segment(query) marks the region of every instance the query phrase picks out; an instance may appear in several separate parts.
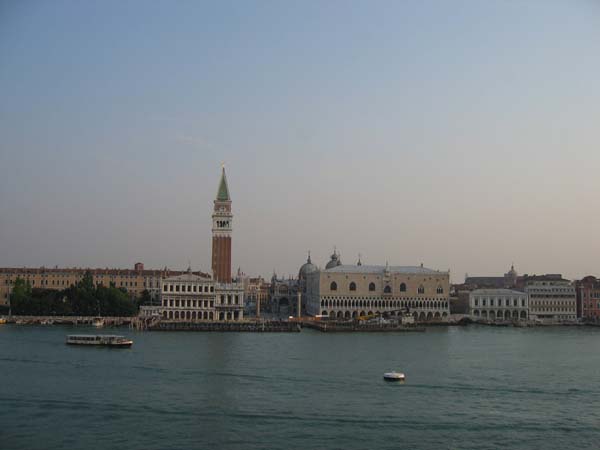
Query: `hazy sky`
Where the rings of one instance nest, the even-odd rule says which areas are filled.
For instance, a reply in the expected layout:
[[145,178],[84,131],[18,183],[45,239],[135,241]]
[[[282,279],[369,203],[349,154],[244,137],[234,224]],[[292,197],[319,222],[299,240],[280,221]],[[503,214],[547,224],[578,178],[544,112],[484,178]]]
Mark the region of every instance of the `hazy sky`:
[[222,160],[226,164],[234,214],[233,263],[249,274],[295,274],[311,249],[314,262],[323,267],[336,244],[345,263],[354,263],[361,252],[364,263],[426,266],[452,272],[452,281],[462,281],[465,275],[502,275],[513,261],[519,273],[561,272],[570,278],[600,273],[600,3],[591,0],[487,1],[213,1],[0,1],[0,266],[69,266],[130,267],[138,260],[150,267],[210,268],[211,212]]

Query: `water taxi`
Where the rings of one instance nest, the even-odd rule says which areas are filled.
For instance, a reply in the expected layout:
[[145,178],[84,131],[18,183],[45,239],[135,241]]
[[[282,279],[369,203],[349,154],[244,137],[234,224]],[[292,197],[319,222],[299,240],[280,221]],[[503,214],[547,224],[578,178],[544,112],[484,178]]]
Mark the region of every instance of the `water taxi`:
[[114,335],[69,335],[67,337],[66,344],[73,345],[105,346],[112,347],[130,347],[133,343],[133,341],[122,336]]
[[392,371],[393,372],[384,373],[383,377],[385,381],[405,381],[405,377],[404,373],[403,373]]

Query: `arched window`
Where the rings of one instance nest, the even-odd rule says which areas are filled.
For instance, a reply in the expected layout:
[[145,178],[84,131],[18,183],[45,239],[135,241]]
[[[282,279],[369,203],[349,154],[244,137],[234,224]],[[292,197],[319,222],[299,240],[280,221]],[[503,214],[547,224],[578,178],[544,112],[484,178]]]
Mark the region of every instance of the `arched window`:
[[438,286],[437,289],[437,294],[443,294],[444,292],[443,288],[440,286]]
[[387,294],[391,293],[391,287],[388,285],[389,286],[385,286],[384,291],[384,293],[388,293]]
[[372,281],[369,285],[369,291],[375,291],[375,285]]
[[349,286],[349,290],[352,291],[356,291],[356,286],[355,282],[351,282]]
[[420,294],[424,294],[425,290],[423,285],[421,285],[420,287],[419,285],[418,292]]
[[402,292],[406,292],[406,285],[405,283],[401,283],[400,287],[400,291]]
[[336,291],[337,289],[337,284],[334,280],[334,282],[331,282],[330,286],[330,290],[332,291]]

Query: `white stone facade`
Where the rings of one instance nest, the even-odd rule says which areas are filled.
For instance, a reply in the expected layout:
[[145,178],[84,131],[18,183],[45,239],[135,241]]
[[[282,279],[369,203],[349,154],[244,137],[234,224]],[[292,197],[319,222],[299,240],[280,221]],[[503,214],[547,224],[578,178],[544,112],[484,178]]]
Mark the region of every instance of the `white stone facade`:
[[529,299],[527,293],[520,291],[505,289],[480,289],[472,291],[469,295],[470,316],[475,320],[502,321],[527,321],[529,314]]
[[449,273],[437,271],[417,266],[388,266],[340,265],[328,269],[315,271],[306,275],[306,308],[309,315],[318,315],[347,320],[373,314],[386,314],[392,316],[399,316],[407,312],[420,322],[429,321],[446,321],[449,314]]
[[235,283],[217,283],[211,278],[188,273],[181,275],[163,279],[161,293],[161,317],[165,320],[172,320],[193,322],[194,321],[236,321],[243,320],[244,302],[243,285]]
[[551,323],[571,322],[575,322],[577,318],[576,293],[575,288],[568,280],[560,279],[546,279],[529,281],[525,287],[525,291],[529,294],[530,310],[530,316],[532,320]]

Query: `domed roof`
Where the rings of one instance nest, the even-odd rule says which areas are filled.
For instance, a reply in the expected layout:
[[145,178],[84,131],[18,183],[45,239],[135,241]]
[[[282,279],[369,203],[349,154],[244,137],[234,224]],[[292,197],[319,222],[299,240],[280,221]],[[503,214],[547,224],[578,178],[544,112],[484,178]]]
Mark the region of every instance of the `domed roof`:
[[330,269],[341,265],[342,263],[340,257],[341,256],[335,252],[337,251],[334,251],[329,262],[327,263],[325,267],[326,269]]
[[310,253],[309,251],[307,262],[300,267],[298,278],[302,280],[306,279],[306,276],[310,273],[317,271],[317,267],[311,263]]

